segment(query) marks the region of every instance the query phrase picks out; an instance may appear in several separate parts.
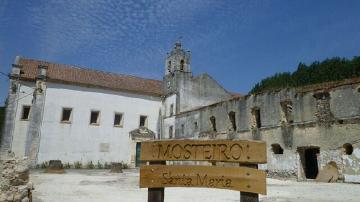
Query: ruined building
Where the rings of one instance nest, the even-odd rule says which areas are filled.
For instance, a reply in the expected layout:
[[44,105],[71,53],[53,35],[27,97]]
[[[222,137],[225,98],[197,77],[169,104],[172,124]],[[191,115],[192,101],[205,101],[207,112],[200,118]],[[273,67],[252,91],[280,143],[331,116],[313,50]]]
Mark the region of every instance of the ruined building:
[[12,68],[6,114],[6,119],[1,142],[1,151],[13,150],[18,156],[27,156],[35,163],[56,159],[71,163],[75,161],[91,161],[96,162],[125,161],[136,167],[139,154],[139,142],[151,139],[180,139],[184,138],[207,139],[246,139],[263,140],[267,142],[268,163],[261,167],[273,175],[295,176],[299,179],[313,179],[328,165],[335,166],[339,173],[340,178],[347,182],[360,182],[360,78],[296,88],[290,88],[243,96],[231,93],[223,88],[207,74],[193,76],[191,69],[191,53],[182,49],[181,43],[176,43],[174,48],[167,56],[165,62],[165,75],[163,81],[158,81],[103,72],[23,58],[17,58]]

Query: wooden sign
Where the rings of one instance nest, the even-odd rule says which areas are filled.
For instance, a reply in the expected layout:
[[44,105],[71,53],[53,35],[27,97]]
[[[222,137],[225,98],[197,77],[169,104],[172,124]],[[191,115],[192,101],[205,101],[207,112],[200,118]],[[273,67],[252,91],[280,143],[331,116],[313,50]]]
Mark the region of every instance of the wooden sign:
[[144,161],[217,161],[230,162],[253,163],[266,163],[266,146],[265,142],[258,141],[238,140],[172,140],[170,141],[147,141],[141,143],[141,160]]
[[241,167],[222,167],[200,166],[189,166],[167,165],[150,165],[148,166],[142,166],[140,170],[140,187],[145,188],[179,187],[195,187],[214,188],[227,189],[262,194],[266,194],[266,173],[263,171],[251,168]]

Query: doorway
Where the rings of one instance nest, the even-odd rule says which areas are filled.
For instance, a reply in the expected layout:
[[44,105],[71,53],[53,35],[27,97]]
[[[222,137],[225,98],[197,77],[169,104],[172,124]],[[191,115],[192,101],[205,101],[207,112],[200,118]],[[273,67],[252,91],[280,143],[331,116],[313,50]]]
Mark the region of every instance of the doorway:
[[319,171],[318,168],[318,162],[317,158],[319,153],[320,153],[320,148],[318,147],[299,147],[298,150],[300,157],[300,159],[305,176],[308,179],[315,179],[317,176]]
[[135,166],[138,167],[141,165],[140,157],[141,149],[141,142],[137,142],[136,145],[136,157]]

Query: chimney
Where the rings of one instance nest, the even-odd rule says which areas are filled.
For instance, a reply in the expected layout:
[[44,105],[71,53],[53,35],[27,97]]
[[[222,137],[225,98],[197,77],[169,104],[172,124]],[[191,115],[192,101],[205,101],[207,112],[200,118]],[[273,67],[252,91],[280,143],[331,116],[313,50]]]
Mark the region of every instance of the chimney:
[[14,65],[13,63],[12,65],[12,69],[10,74],[10,78],[16,79],[20,78],[21,74],[22,74],[22,70],[23,66],[19,64],[19,62],[21,58],[20,56],[16,56],[15,61]]
[[37,78],[41,80],[46,80],[47,76],[47,71],[48,67],[45,65],[39,65],[38,68],[38,74]]

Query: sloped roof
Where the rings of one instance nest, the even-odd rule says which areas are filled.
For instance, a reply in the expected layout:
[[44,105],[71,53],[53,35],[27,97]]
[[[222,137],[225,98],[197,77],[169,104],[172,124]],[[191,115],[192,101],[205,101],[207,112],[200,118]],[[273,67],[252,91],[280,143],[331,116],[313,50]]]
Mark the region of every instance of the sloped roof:
[[141,94],[145,94],[157,96],[162,96],[163,82],[159,80],[148,79],[127,75],[118,74],[106,72],[72,66],[70,65],[58,64],[45,61],[36,60],[32,59],[20,58],[18,64],[23,66],[21,78],[27,80],[33,80],[37,77],[38,67],[40,65],[44,65],[48,67],[47,76],[47,80],[49,81],[80,85],[91,87],[97,87],[115,90],[132,92]]

